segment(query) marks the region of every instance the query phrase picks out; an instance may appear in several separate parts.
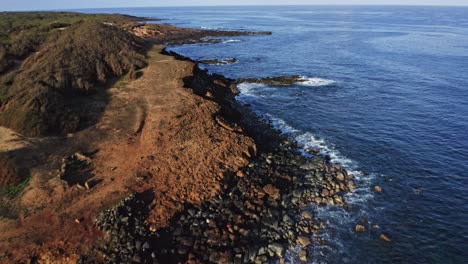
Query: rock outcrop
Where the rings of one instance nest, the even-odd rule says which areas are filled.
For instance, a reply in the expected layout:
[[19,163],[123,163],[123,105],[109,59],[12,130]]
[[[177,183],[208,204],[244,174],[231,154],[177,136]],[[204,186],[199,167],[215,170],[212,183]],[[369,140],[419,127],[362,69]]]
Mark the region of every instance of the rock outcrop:
[[268,85],[275,86],[289,86],[298,83],[306,81],[302,76],[296,75],[292,75],[294,76],[278,76],[274,77],[258,78],[241,78],[236,81],[239,83],[245,82],[250,83],[255,83]]

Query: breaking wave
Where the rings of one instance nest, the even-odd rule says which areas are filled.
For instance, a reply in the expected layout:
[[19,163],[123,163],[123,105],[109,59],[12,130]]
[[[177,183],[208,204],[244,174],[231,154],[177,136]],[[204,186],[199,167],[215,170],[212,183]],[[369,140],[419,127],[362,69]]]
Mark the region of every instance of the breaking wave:
[[327,79],[324,79],[316,77],[311,78],[304,76],[302,76],[301,82],[299,82],[296,84],[303,86],[317,87],[326,86],[332,85],[336,83],[336,81]]

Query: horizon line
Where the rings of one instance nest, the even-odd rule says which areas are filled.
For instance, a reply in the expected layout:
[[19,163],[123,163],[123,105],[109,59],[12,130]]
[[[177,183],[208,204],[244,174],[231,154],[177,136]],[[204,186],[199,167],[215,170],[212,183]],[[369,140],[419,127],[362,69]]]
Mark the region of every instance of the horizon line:
[[292,7],[297,6],[331,6],[336,7],[341,6],[345,7],[360,6],[364,7],[365,6],[384,6],[399,7],[397,6],[406,7],[468,7],[468,4],[462,4],[458,5],[454,4],[450,5],[442,4],[433,4],[429,5],[425,4],[283,4],[261,5],[250,4],[238,5],[184,5],[176,6],[166,5],[138,6],[121,6],[99,7],[81,7],[71,8],[43,9],[26,9],[10,10],[6,11],[1,9],[0,12],[27,12],[50,11],[56,11],[79,10],[106,9],[115,9],[138,8],[182,8],[189,7],[193,8],[216,7],[263,7],[288,6]]

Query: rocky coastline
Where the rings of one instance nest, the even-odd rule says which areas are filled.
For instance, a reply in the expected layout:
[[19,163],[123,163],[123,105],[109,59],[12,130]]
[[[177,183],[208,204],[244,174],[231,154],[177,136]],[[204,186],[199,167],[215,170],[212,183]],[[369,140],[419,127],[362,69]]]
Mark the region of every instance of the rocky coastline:
[[[319,149],[305,150],[311,154],[305,157],[299,151],[302,147],[261,120],[247,107],[241,105],[235,101],[235,96],[238,92],[235,87],[236,81],[199,69],[195,79],[205,80],[196,85],[190,85],[196,94],[216,101],[224,109],[223,116],[230,128],[238,127],[254,139],[258,149],[256,155],[250,158],[249,165],[232,174],[225,176],[222,183],[223,188],[218,196],[199,205],[186,205],[184,210],[173,218],[169,226],[163,229],[155,230],[145,224],[151,200],[151,193],[135,193],[114,207],[100,214],[96,221],[96,226],[108,236],[105,243],[93,248],[93,254],[81,256],[81,264],[96,260],[90,256],[102,256],[105,262],[118,263],[266,263],[276,260],[284,263],[287,249],[299,249],[298,262],[310,262],[309,248],[315,243],[327,243],[319,238],[314,238],[314,234],[326,226],[312,213],[307,211],[311,204],[322,206],[346,206],[344,194],[355,189],[352,175],[339,165],[329,163],[328,158],[321,155]],[[206,88],[207,79],[211,82],[227,81],[229,89],[214,97],[215,90],[197,90],[197,88]],[[299,77],[270,77],[263,80],[246,79],[241,81],[270,82],[296,82]],[[192,60],[176,53],[165,51],[170,55],[182,60]]]
[[[102,76],[103,81],[115,76],[125,76],[125,81],[103,93],[105,98],[100,101],[86,93],[79,102],[92,109],[98,109],[96,116],[83,118],[91,124],[79,131],[77,118],[73,130],[53,131],[65,137],[36,140],[20,137],[30,144],[19,152],[0,152],[0,165],[5,160],[4,184],[15,182],[17,153],[28,153],[20,163],[36,164],[27,169],[29,187],[16,198],[7,200],[17,208],[12,219],[0,219],[0,227],[4,232],[0,238],[0,244],[6,251],[0,253],[0,262],[41,263],[53,262],[69,263],[269,263],[276,260],[282,263],[293,258],[302,263],[313,261],[309,251],[317,243],[327,243],[314,236],[324,225],[310,210],[310,205],[347,207],[344,195],[354,189],[353,175],[337,164],[330,164],[329,157],[322,156],[319,149],[305,149],[264,122],[246,106],[236,102],[237,83],[251,82],[282,86],[302,81],[300,76],[284,76],[259,79],[249,78],[233,80],[200,68],[199,63],[219,63],[215,60],[198,62],[158,46],[217,42],[216,37],[272,34],[268,32],[237,32],[184,29],[166,25],[142,25],[132,20],[118,23],[80,22],[64,31],[64,43],[72,42],[74,36],[68,30],[80,32],[84,28],[98,28],[121,37],[122,42],[132,44],[127,62],[122,66],[113,60],[108,63],[114,71]],[[95,89],[94,69],[87,72],[86,91]],[[60,56],[60,48],[51,41],[45,43]],[[74,53],[80,63],[90,59]],[[286,253],[294,248],[298,256],[290,256]],[[67,82],[56,84],[67,89]],[[57,112],[52,103],[48,111]],[[50,69],[61,68],[52,63]],[[51,87],[43,86],[44,92]],[[216,154],[215,160],[208,156]]]
[[[248,167],[231,176],[225,183],[223,192],[216,198],[197,206],[188,206],[173,222],[168,228],[154,232],[143,224],[148,206],[138,194],[132,195],[117,206],[101,214],[96,223],[99,229],[109,234],[110,243],[96,250],[102,252],[106,262],[115,263],[177,263],[181,262],[200,263],[268,263],[274,259],[284,262],[286,250],[297,247],[301,249],[298,256],[301,263],[310,260],[309,247],[314,243],[325,243],[319,239],[314,239],[313,235],[325,225],[304,209],[310,204],[344,206],[343,194],[354,188],[351,178],[342,167],[326,165],[321,157],[317,157],[307,160],[300,156],[290,142],[284,142],[279,148],[270,153],[263,153],[256,157]],[[84,256],[81,263],[88,263],[89,259]]]

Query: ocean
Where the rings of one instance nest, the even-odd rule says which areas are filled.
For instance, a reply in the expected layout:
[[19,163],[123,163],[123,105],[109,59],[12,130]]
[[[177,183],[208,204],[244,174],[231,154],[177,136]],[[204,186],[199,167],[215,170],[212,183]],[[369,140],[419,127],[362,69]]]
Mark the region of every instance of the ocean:
[[[468,263],[468,98],[468,8],[456,7],[350,6],[251,6],[243,7],[133,8],[115,9],[77,10],[90,13],[121,13],[163,19],[160,23],[168,23],[183,27],[274,32],[271,36],[246,36],[225,38],[221,43],[178,46],[169,49],[195,59],[217,59],[236,58],[238,62],[226,65],[201,65],[211,72],[223,74],[232,78],[289,75],[302,75],[306,82],[286,87],[276,87],[246,83],[238,85],[241,92],[237,99],[242,103],[250,104],[253,110],[274,126],[308,147],[316,147],[355,174],[358,189],[345,197],[352,209],[346,210],[340,207],[309,207],[327,226],[317,236],[325,238],[328,243],[313,245],[313,263]],[[362,233],[356,233],[353,228],[362,221],[367,221],[372,228]],[[388,243],[379,239],[380,232],[387,232],[393,241]],[[376,193],[371,190],[377,185],[382,187],[383,193]],[[293,262],[295,251],[291,250],[288,255]]]

